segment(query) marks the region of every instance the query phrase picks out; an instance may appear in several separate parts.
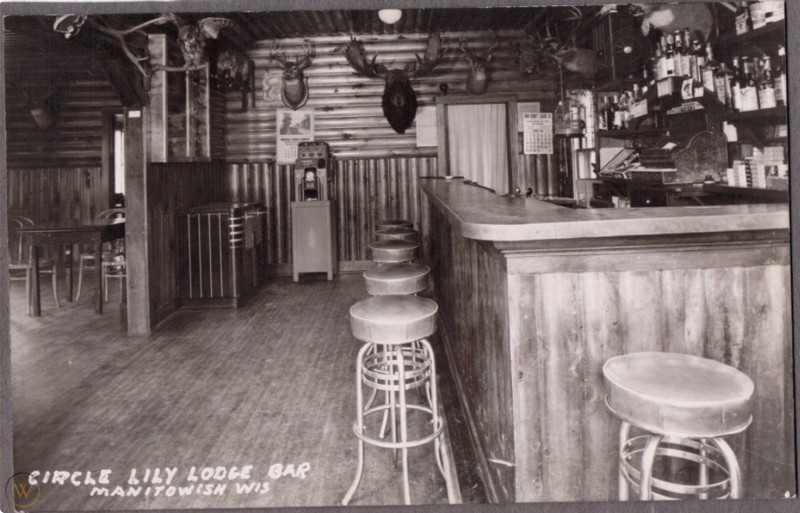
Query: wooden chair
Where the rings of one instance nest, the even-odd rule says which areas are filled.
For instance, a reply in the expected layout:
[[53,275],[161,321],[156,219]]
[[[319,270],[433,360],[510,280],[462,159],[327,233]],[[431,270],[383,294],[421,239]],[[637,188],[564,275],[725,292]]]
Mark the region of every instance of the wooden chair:
[[[16,231],[20,228],[35,225],[33,220],[24,216],[9,216],[9,232],[10,238],[9,251],[10,255],[9,270],[9,278],[13,281],[25,281],[27,309],[29,316],[31,313],[32,267],[30,262],[31,248],[25,248],[22,235]],[[52,278],[52,287],[56,306],[61,307],[58,296],[57,277],[57,267],[51,259],[39,258],[39,274],[50,274]]]
[[[127,278],[126,269],[124,241],[116,241],[109,247],[104,249],[103,252],[102,276],[104,289],[104,300],[108,301],[108,279],[118,279],[123,280]],[[79,257],[78,282],[76,296],[76,301],[80,299],[84,271],[91,271],[93,272],[97,270],[94,253],[81,253]],[[116,218],[124,218],[125,214],[125,208],[112,208],[99,213],[96,217],[97,222],[108,222]],[[121,294],[121,301],[124,296]]]

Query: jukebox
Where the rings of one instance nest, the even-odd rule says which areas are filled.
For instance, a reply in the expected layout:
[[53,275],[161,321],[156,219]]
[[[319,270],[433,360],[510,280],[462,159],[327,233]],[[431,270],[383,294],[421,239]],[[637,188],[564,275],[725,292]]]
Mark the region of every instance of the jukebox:
[[295,199],[291,204],[292,224],[292,245],[293,279],[298,282],[300,273],[326,272],[329,281],[337,271],[334,205],[332,194],[332,187],[334,163],[327,143],[319,142],[301,142],[298,147],[298,154],[293,171],[293,187]]

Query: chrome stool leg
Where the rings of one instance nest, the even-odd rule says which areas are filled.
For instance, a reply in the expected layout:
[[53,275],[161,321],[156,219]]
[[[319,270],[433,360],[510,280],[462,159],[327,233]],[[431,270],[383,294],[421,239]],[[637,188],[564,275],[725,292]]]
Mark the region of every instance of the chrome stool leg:
[[631,426],[628,422],[622,421],[619,434],[619,473],[618,477],[619,483],[618,497],[620,501],[625,501],[629,500],[629,485],[627,477],[625,475],[623,461],[625,457],[625,447],[630,435]]
[[642,455],[640,489],[640,500],[651,500],[652,496],[651,488],[653,477],[652,475],[654,462],[659,443],[661,442],[662,435],[651,435],[648,440],[644,451]]
[[[356,424],[354,427],[358,434],[364,434],[362,378],[362,371],[363,359],[365,354],[372,344],[365,344],[360,350],[357,357],[356,378],[356,401],[357,411]],[[358,460],[356,474],[354,480],[342,501],[342,506],[348,504],[361,481],[363,474],[365,453],[364,448],[364,440],[358,435]]]
[[736,499],[741,498],[743,491],[743,487],[741,471],[735,454],[726,441],[722,438],[715,438],[710,441],[719,449],[723,456],[729,473],[730,485],[730,499]]
[[398,383],[399,408],[401,454],[403,479],[403,483],[404,501],[406,505],[410,505],[410,488],[408,472],[408,448],[405,444],[408,442],[407,419],[405,380],[405,365],[402,350],[402,345],[395,346],[395,352],[397,359]]

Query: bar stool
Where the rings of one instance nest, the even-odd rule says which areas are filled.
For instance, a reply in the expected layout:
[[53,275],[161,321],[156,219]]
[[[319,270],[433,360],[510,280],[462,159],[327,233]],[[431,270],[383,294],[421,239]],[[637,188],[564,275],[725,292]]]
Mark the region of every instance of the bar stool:
[[413,229],[413,224],[411,221],[403,219],[388,219],[384,220],[381,220],[375,224],[375,230],[379,230],[383,228],[396,227],[406,228]]
[[371,296],[399,294],[404,295],[418,294],[428,288],[430,269],[426,266],[414,263],[387,263],[382,264],[363,273],[367,292]]
[[410,228],[402,227],[384,227],[375,231],[375,236],[377,241],[397,239],[416,242],[418,238],[418,232]]
[[378,263],[395,263],[410,262],[416,259],[419,246],[417,243],[396,239],[390,239],[392,240],[376,241],[370,244],[372,260]]
[[[628,500],[629,485],[638,491],[640,500],[687,498],[740,498],[743,492],[742,478],[736,456],[723,437],[743,432],[752,421],[750,404],[754,386],[749,377],[736,369],[716,361],[686,354],[647,352],[612,357],[603,366],[607,407],[623,421],[620,428],[619,477],[619,500]],[[670,481],[670,476],[654,477],[654,466],[657,456],[670,463],[682,460],[696,465],[698,476],[696,484]],[[644,431],[644,435],[631,437],[631,427]]]
[[[451,478],[442,463],[440,437],[443,431],[443,422],[438,413],[434,352],[427,338],[435,333],[438,305],[430,299],[407,295],[372,296],[355,304],[349,309],[352,334],[364,343],[358,354],[356,365],[356,402],[357,414],[353,429],[358,439],[358,463],[355,477],[341,504],[348,505],[361,481],[364,468],[365,444],[401,452],[404,502],[410,505],[410,487],[408,473],[408,449],[433,442],[435,461],[449,488]],[[367,432],[365,422],[370,415],[390,410],[393,427],[399,418],[399,431],[392,429],[392,440],[388,441]],[[370,400],[364,405],[364,387],[390,392],[390,402],[373,407]],[[408,404],[407,391],[425,387],[429,393],[429,404]],[[411,413],[423,415],[428,420],[414,433],[415,437],[409,438],[408,418]]]

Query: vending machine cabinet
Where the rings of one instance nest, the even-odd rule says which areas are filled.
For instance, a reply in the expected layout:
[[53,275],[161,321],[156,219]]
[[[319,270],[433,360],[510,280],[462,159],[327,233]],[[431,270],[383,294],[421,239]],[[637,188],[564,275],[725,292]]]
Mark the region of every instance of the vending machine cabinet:
[[185,242],[182,261],[183,273],[181,292],[183,305],[189,307],[219,307],[238,308],[266,279],[265,262],[266,250],[265,209],[261,203],[213,203],[192,208],[186,213],[183,230]]
[[336,244],[335,220],[332,201],[305,201],[291,203],[292,225],[293,280],[297,282],[301,273],[327,273],[328,280],[332,280],[334,275],[337,271],[337,261],[335,252]]

